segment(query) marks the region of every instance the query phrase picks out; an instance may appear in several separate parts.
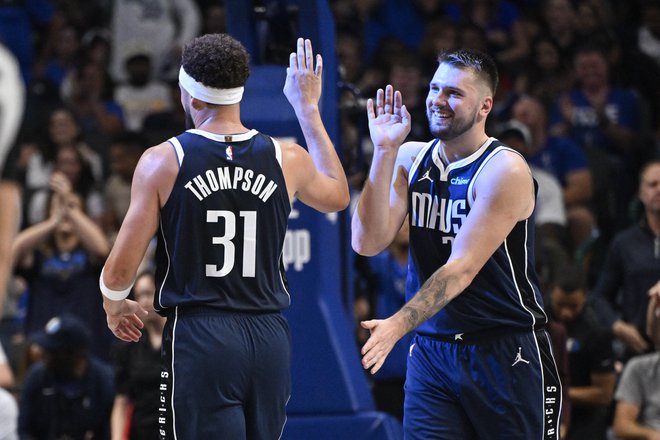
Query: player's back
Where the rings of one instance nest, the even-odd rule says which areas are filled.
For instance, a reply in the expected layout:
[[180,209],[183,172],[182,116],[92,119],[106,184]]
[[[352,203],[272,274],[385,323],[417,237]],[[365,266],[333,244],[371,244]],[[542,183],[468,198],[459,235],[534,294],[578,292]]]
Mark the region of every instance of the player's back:
[[180,169],[169,198],[162,208],[157,253],[157,292],[155,300],[155,308],[165,315],[170,307],[186,305],[202,305],[225,310],[253,312],[276,311],[287,307],[290,300],[280,259],[287,226],[290,204],[281,165],[282,156],[279,144],[269,137],[252,130],[238,135],[220,135],[198,130],[190,130],[169,141],[177,153]]

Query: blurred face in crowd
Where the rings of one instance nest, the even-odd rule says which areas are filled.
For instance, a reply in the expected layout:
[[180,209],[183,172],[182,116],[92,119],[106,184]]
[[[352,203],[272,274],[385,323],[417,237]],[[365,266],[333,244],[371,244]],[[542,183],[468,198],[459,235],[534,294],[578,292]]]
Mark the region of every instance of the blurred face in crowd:
[[574,64],[575,66],[575,74],[578,81],[587,89],[607,85],[608,79],[608,69],[607,62],[603,54],[597,51],[581,52],[575,56]]
[[[426,102],[430,131],[436,137],[444,141],[451,140],[465,133],[481,120],[480,113],[485,99],[489,99],[492,104],[492,97],[488,93],[487,86],[480,81],[476,73],[471,69],[455,67],[446,63],[441,63],[432,78]],[[487,113],[482,117],[485,119]]]
[[542,69],[546,71],[552,71],[558,69],[560,64],[560,55],[557,48],[550,42],[546,40],[541,40],[536,44],[535,49],[536,58],[535,59],[536,64]]
[[[77,248],[80,242],[79,238],[76,232],[75,227],[71,220],[67,217],[63,217],[61,221],[57,225],[53,234],[53,236],[57,250],[61,252],[71,252]],[[62,209],[61,204],[62,202],[59,197],[53,197],[50,204],[51,216],[55,214],[57,211]],[[70,199],[67,203],[74,206],[78,209],[82,209],[82,200],[78,194],[70,194]]]
[[144,321],[153,321],[161,318],[155,311],[153,305],[154,297],[156,288],[153,276],[149,274],[144,274],[136,280],[133,290],[135,299],[148,313],[148,314]]
[[71,144],[76,140],[80,132],[79,127],[73,115],[68,110],[62,109],[57,110],[51,115],[49,123],[49,132],[51,141],[57,145]]
[[586,301],[586,291],[583,289],[579,289],[570,292],[566,292],[559,287],[554,287],[551,296],[551,302],[553,311],[556,318],[560,321],[565,323],[569,323],[575,320],[583,311]]
[[58,150],[55,162],[55,169],[63,173],[72,184],[76,184],[79,180],[82,168],[82,159],[79,152],[77,151],[75,147],[65,147]]
[[639,197],[647,211],[655,215],[660,215],[660,163],[654,163],[646,168],[641,175],[639,193]]
[[530,130],[534,131],[540,127],[545,125],[545,112],[540,101],[531,97],[522,97],[513,105],[512,114],[513,118],[527,126]]

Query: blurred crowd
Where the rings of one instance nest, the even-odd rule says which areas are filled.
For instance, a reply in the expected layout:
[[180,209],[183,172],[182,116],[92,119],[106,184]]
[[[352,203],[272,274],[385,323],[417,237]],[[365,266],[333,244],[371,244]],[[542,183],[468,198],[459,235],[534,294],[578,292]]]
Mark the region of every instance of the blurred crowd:
[[[538,184],[536,258],[565,392],[563,438],[660,438],[660,364],[655,297],[660,297],[660,29],[660,0],[329,0],[336,27],[336,49],[339,71],[341,136],[338,145],[352,189],[357,195],[368,171],[372,149],[368,135],[365,102],[387,83],[400,90],[413,119],[409,140],[429,140],[425,100],[438,52],[463,47],[491,53],[500,70],[500,83],[487,131],[521,153],[527,160]],[[12,244],[8,286],[0,286],[0,386],[14,396],[17,406],[0,402],[0,427],[17,414],[19,438],[156,438],[147,389],[158,380],[159,318],[149,316],[146,342],[132,349],[114,341],[106,327],[97,278],[129,204],[132,173],[143,150],[185,130],[185,115],[180,104],[177,77],[181,47],[194,36],[225,31],[225,10],[220,0],[12,0],[0,2],[0,46],[18,67],[25,97],[22,124],[1,176],[20,189],[20,232]],[[405,227],[385,253],[369,258],[355,256],[354,320],[388,316],[403,304],[407,259],[407,231]],[[372,382],[377,406],[401,418],[406,349],[404,340]],[[153,258],[147,255],[132,295],[148,302],[153,296]],[[253,1],[267,12],[283,7],[279,0]],[[366,335],[356,325],[356,340],[362,344]],[[0,394],[1,402],[11,402],[11,395]]]

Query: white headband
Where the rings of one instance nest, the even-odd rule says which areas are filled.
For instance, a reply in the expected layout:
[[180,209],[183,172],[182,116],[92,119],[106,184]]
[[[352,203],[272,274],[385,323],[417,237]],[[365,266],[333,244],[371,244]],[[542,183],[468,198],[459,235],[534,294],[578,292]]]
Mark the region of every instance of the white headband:
[[225,105],[234,104],[240,102],[244,91],[244,87],[239,87],[227,89],[220,89],[207,86],[197,81],[186,73],[182,65],[179,72],[179,82],[183,87],[192,97],[211,104],[220,104]]

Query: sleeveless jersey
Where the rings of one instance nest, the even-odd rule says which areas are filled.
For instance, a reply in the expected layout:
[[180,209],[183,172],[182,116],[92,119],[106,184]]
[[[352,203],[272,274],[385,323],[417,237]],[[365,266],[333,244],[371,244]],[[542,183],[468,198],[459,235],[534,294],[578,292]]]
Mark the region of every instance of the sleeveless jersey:
[[164,315],[175,306],[205,306],[230,311],[257,312],[279,311],[290,304],[281,257],[291,207],[281,166],[281,150],[277,141],[254,130],[238,135],[220,135],[194,129],[169,140],[179,159],[180,169],[169,198],[162,208],[156,255],[157,267],[157,290],[154,302],[156,310]]
[[[418,327],[417,332],[433,336],[450,337],[462,333],[467,334],[492,330],[543,328],[547,320],[543,307],[542,299],[534,266],[534,216],[518,222],[502,244],[489,259],[465,291],[455,298],[437,314]],[[409,269],[406,284],[406,300],[410,299],[436,270],[446,263],[450,255],[454,238],[469,213],[473,201],[473,183],[488,160],[497,160],[496,154],[503,149],[513,151],[494,138],[490,139],[470,156],[445,166],[440,157],[438,141],[433,141],[423,147],[412,166],[409,175],[410,250]]]

